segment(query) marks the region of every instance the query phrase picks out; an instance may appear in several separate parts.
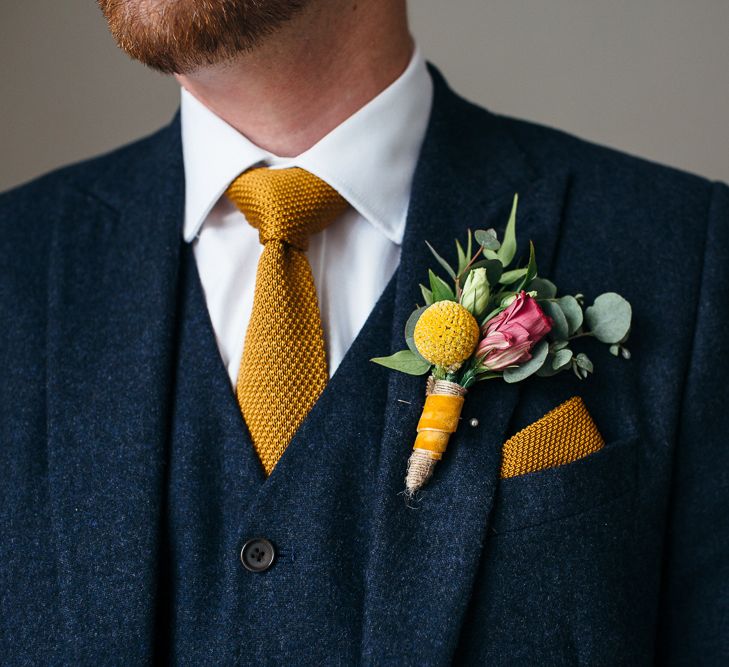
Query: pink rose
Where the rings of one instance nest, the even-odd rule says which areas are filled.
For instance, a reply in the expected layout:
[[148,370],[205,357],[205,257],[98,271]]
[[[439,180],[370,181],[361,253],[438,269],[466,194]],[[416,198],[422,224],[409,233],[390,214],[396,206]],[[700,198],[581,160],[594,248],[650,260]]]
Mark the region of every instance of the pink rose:
[[552,319],[546,316],[534,298],[522,291],[508,307],[481,327],[483,337],[477,348],[477,358],[481,358],[481,366],[491,371],[500,371],[509,366],[518,365],[531,359],[531,349],[552,329]]

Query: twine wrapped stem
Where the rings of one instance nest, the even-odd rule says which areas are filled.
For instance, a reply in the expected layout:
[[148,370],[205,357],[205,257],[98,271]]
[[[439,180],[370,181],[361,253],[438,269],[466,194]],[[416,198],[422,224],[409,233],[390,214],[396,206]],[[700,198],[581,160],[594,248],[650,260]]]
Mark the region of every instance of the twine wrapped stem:
[[447,447],[450,435],[456,431],[467,390],[456,383],[444,380],[436,380],[430,377],[427,384],[425,404],[417,428],[418,432],[408,464],[405,482],[407,496],[412,497],[425,485],[431,476],[437,461],[441,459]]

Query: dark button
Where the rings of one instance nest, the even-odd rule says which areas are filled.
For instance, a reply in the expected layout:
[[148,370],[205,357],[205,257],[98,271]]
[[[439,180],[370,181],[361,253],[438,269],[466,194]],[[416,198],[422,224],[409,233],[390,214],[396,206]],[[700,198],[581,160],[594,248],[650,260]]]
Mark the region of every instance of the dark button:
[[263,572],[270,568],[274,560],[275,554],[275,550],[273,544],[265,538],[254,538],[247,541],[244,545],[241,551],[241,561],[245,568],[252,572]]

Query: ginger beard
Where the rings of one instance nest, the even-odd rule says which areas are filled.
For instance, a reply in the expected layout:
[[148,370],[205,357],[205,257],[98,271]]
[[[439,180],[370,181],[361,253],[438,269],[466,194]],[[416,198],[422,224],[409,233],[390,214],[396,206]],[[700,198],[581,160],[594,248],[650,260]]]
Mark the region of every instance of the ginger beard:
[[302,9],[309,0],[97,0],[112,34],[120,48],[133,58],[154,69],[167,74],[185,74],[206,65],[217,64],[233,58],[240,53],[252,50],[265,37],[273,33]]

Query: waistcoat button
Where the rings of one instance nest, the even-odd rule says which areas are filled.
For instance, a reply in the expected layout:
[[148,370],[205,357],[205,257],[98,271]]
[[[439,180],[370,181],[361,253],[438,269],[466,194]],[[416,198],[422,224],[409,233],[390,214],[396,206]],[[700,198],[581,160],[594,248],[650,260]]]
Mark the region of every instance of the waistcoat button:
[[240,556],[243,565],[248,571],[260,573],[268,570],[274,561],[275,551],[273,544],[268,540],[264,538],[254,538],[247,541],[242,548]]

